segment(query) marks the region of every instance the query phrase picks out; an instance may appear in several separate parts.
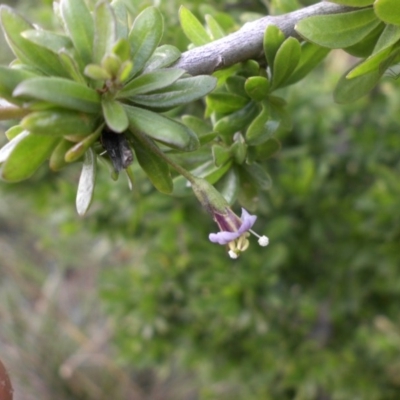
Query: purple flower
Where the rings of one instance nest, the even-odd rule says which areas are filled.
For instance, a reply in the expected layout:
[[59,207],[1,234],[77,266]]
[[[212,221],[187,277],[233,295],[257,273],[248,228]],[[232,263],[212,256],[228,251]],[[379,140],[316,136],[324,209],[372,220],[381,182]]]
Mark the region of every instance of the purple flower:
[[210,241],[222,245],[228,244],[230,242],[239,238],[243,234],[251,229],[255,222],[257,217],[248,213],[243,207],[242,210],[242,214],[240,219],[231,209],[227,209],[227,214],[223,215],[216,213],[214,215],[214,219],[217,223],[221,230],[221,232],[215,233],[211,233],[209,236]]
[[258,242],[262,246],[267,246],[270,240],[265,236],[260,236],[251,230],[257,218],[255,215],[250,215],[243,207],[241,218],[240,218],[228,207],[227,207],[224,214],[214,211],[213,217],[221,230],[221,232],[215,233],[211,233],[208,238],[211,242],[229,246],[229,254],[231,258],[237,258],[241,252],[245,251],[249,247],[249,242],[247,238],[251,233],[259,238]]

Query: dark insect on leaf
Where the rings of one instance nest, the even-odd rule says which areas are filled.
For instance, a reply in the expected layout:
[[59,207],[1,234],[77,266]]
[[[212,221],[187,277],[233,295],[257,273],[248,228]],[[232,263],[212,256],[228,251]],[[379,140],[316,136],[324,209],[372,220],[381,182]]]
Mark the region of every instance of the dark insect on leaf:
[[101,139],[102,144],[110,158],[112,162],[114,168],[116,172],[120,172],[122,169],[126,169],[133,161],[133,153],[123,133],[116,133],[105,127],[102,132]]

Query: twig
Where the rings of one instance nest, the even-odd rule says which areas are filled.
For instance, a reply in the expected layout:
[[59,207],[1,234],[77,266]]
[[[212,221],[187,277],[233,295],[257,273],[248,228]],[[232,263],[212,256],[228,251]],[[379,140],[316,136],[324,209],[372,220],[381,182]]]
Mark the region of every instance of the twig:
[[251,59],[257,59],[263,53],[263,38],[265,30],[269,25],[275,25],[281,29],[286,37],[293,36],[298,37],[294,26],[301,20],[308,17],[316,15],[335,14],[354,10],[354,8],[334,4],[326,2],[321,2],[314,5],[280,16],[267,16],[255,21],[247,23],[238,31],[218,40],[214,41],[210,43],[190,50],[183,53],[181,57],[174,66],[185,70],[192,75],[210,74],[217,70],[231,66],[237,63]]

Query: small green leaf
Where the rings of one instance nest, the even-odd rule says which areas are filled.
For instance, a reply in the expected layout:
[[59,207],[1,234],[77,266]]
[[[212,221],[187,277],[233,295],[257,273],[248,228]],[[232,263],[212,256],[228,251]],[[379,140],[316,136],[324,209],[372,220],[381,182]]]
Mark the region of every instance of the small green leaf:
[[212,130],[211,126],[208,122],[203,119],[190,115],[183,115],[181,118],[183,123],[193,131],[197,134],[198,138],[199,137],[209,134]]
[[212,152],[214,163],[216,167],[219,167],[226,163],[231,157],[231,153],[230,149],[217,144],[213,146],[212,147]]
[[179,80],[164,89],[158,90],[151,94],[137,95],[129,98],[135,103],[155,108],[165,108],[174,107],[192,102],[192,101],[200,99],[209,93],[215,88],[217,81],[214,77],[207,75],[199,75],[194,77],[184,78]]
[[71,78],[77,82],[84,84],[86,84],[86,80],[85,79],[81,73],[79,66],[77,62],[68,51],[64,50],[61,50],[58,54],[59,59],[65,70],[68,74],[70,78]]
[[400,27],[396,25],[386,25],[384,29],[377,42],[373,51],[374,54],[386,49],[390,47],[396,43],[400,40]]
[[51,154],[53,150],[60,140],[60,137],[40,136],[22,133],[13,140],[17,140],[22,135],[24,135],[20,141],[15,146],[5,161],[0,171],[1,178],[10,182],[18,182],[31,177],[42,164]]
[[226,79],[225,85],[227,89],[229,92],[246,98],[248,95],[245,89],[246,78],[242,76],[232,75]]
[[21,127],[18,126],[18,134],[10,139],[10,141],[3,146],[0,150],[0,164],[6,161],[9,156],[12,152],[18,143],[28,135],[30,133],[27,131],[21,130]]
[[129,122],[125,110],[121,104],[117,101],[104,98],[102,100],[102,105],[103,115],[105,119],[107,125],[111,130],[115,132],[120,133],[124,132],[128,128]]
[[101,125],[96,131],[86,137],[71,147],[65,152],[64,157],[65,162],[70,163],[76,161],[84,155],[89,148],[97,141],[105,125]]
[[0,20],[8,43],[10,47],[19,60],[28,65],[31,65],[37,68],[42,72],[49,75],[61,76],[65,76],[65,72],[56,54],[44,47],[38,45],[23,37],[22,33],[33,29],[33,26],[29,23],[12,9],[4,5],[0,7]]
[[265,31],[264,36],[263,42],[264,52],[266,59],[271,71],[273,71],[273,67],[276,54],[278,50],[282,44],[285,40],[285,36],[281,30],[277,26],[273,25],[269,25]]
[[255,118],[258,113],[258,108],[255,102],[249,102],[246,106],[237,111],[226,116],[218,120],[214,127],[214,129],[217,133],[225,138],[229,139],[235,133],[243,129]]
[[377,53],[372,55],[365,60],[360,63],[354,68],[350,71],[346,77],[348,79],[352,79],[359,76],[369,73],[375,70],[379,70],[380,67],[384,61],[388,59],[391,56],[392,50],[391,46]]
[[22,105],[25,99],[17,98],[13,97],[13,92],[16,87],[22,82],[33,77],[38,76],[33,73],[18,69],[2,66],[0,66],[0,97],[5,99],[10,102],[18,105]]
[[[24,131],[23,127],[20,125],[14,125],[5,132],[5,135],[9,141],[10,141]],[[2,162],[1,160],[0,162]]]
[[27,130],[33,134],[38,135],[50,135],[54,136],[71,135],[86,135],[92,133],[95,127],[95,119],[90,115],[78,112],[63,110],[49,110],[47,111],[39,111],[31,113],[24,118],[21,122],[21,125]]
[[217,186],[218,191],[220,192],[227,202],[231,205],[236,201],[240,188],[240,180],[238,175],[235,169],[230,169],[222,178],[218,183]]
[[112,8],[108,2],[102,1],[97,4],[94,13],[94,32],[93,55],[93,59],[94,63],[100,64],[103,57],[111,51],[117,39],[116,21],[114,13]]
[[53,77],[45,78],[39,77],[24,81],[15,88],[13,95],[16,96],[29,96],[34,99],[43,100],[55,105],[83,112],[94,113],[100,111],[100,95],[94,90],[84,85],[67,79]]
[[255,147],[255,160],[259,161],[263,161],[273,156],[280,151],[281,147],[280,143],[277,139],[273,138],[269,138],[267,141],[260,145]]
[[94,40],[94,22],[91,14],[84,0],[60,0],[60,11],[64,24],[64,26],[71,39],[78,54],[85,64],[92,62],[92,51]]
[[156,188],[158,190],[163,193],[170,194],[173,189],[173,184],[168,164],[154,152],[150,150],[153,148],[157,148],[157,145],[149,138],[144,142],[134,135],[133,131],[132,134],[129,138],[133,146],[138,162],[147,175],[150,180]]
[[385,26],[383,23],[380,23],[368,34],[362,39],[354,45],[343,48],[343,50],[352,55],[359,58],[364,58],[368,57],[372,53],[381,34]]
[[65,161],[65,155],[70,148],[74,145],[74,143],[69,141],[68,140],[63,138],[58,144],[53,151],[50,157],[49,163],[49,167],[54,171],[58,171],[65,167],[65,166],[69,164]]
[[108,71],[107,69],[100,65],[96,64],[89,64],[85,67],[84,72],[85,76],[86,76],[94,80],[98,80],[100,81],[110,79],[112,78],[112,76]]
[[250,98],[257,102],[264,100],[268,95],[270,85],[268,79],[264,77],[260,76],[255,76],[247,79],[245,83],[245,88],[246,92]]
[[222,114],[229,114],[239,110],[245,106],[249,103],[249,99],[230,93],[213,93],[208,95],[206,99],[207,108],[208,110],[207,115],[210,112],[216,112]]
[[196,135],[191,129],[180,123],[167,117],[144,109],[126,105],[124,107],[128,117],[130,130],[134,132],[137,131],[143,132],[154,139],[170,147],[186,151],[192,151],[198,148],[199,144],[199,141]]
[[205,17],[206,23],[212,37],[212,40],[215,40],[223,38],[225,36],[225,32],[224,31],[217,21],[209,14],[208,13]]
[[340,79],[335,89],[334,94],[334,98],[336,102],[340,104],[345,103],[350,103],[355,101],[365,95],[374,88],[379,81],[384,71],[375,70],[371,72],[351,79],[346,79],[347,73],[344,74]]
[[330,50],[310,42],[303,42],[301,46],[301,56],[297,66],[289,78],[285,81],[285,85],[290,85],[299,81],[309,74],[310,71],[312,70],[326,57]]
[[381,20],[387,24],[400,25],[400,2],[397,0],[375,0],[374,5],[374,9],[375,13],[378,17]]
[[119,39],[112,48],[112,53],[117,56],[124,62],[129,60],[130,58],[131,51],[130,50],[130,44],[128,40],[124,39]]
[[240,135],[239,140],[237,140],[232,144],[231,148],[232,154],[234,159],[237,164],[243,164],[246,158],[247,154],[248,147],[242,135]]
[[192,175],[196,177],[202,178],[206,179],[209,183],[213,184],[219,181],[226,173],[230,168],[233,162],[229,161],[221,166],[216,167],[213,161],[208,161],[191,171]]
[[128,13],[126,5],[124,4],[124,0],[114,0],[111,2],[111,6],[114,12],[116,20],[117,37],[119,38],[123,38],[124,39],[128,37]]
[[179,59],[182,53],[175,47],[171,45],[162,45],[156,49],[146,64],[145,63],[144,72],[150,72],[154,70],[164,68],[169,66]]
[[132,80],[118,93],[118,97],[121,98],[145,93],[161,89],[171,85],[179,79],[186,71],[182,69],[172,68],[170,69],[157,70],[152,72],[142,74],[136,78]]
[[23,37],[34,43],[51,51],[56,54],[63,48],[71,48],[72,44],[71,40],[66,36],[54,33],[49,31],[43,30],[31,29],[21,33],[22,37]]
[[263,104],[261,112],[258,115],[253,121],[248,128],[246,132],[246,141],[249,145],[253,145],[260,144],[267,140],[271,135],[271,129],[268,123],[271,122],[271,118],[269,108],[266,104]]
[[97,163],[96,161],[97,157],[94,151],[90,147],[86,152],[84,157],[82,169],[78,185],[76,200],[76,208],[79,215],[81,216],[85,215],[89,208],[93,198],[95,185],[97,167]]
[[254,163],[250,165],[245,165],[244,168],[251,180],[256,184],[259,189],[265,191],[270,189],[272,185],[272,182],[270,177],[266,172],[264,168],[261,165]]
[[179,10],[179,17],[182,29],[188,39],[196,46],[200,46],[211,42],[212,40],[203,26],[199,21],[193,14],[193,13],[183,6],[181,6]]
[[164,28],[162,16],[156,7],[148,7],[138,15],[134,22],[131,30],[129,34],[129,41],[131,45],[131,58],[133,62],[133,69],[130,76],[135,76],[144,66],[151,56],[158,45],[162,37]]
[[354,45],[368,35],[380,23],[372,9],[368,8],[341,14],[314,16],[301,20],[295,27],[298,33],[306,39],[322,46],[330,48],[343,48]]

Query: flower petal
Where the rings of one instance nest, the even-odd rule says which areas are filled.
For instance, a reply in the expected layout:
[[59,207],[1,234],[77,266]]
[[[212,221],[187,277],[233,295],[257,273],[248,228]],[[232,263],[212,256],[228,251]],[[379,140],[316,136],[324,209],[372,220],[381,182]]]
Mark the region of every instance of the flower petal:
[[251,229],[255,222],[257,218],[257,216],[249,214],[243,207],[242,210],[242,214],[241,216],[242,224],[238,230],[239,236],[250,229]]
[[219,243],[217,244],[223,245],[227,244],[232,241],[236,239],[240,236],[239,232],[230,232],[222,231],[224,232],[213,233],[209,234],[209,240],[214,243]]

